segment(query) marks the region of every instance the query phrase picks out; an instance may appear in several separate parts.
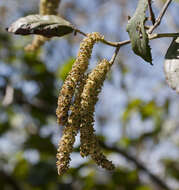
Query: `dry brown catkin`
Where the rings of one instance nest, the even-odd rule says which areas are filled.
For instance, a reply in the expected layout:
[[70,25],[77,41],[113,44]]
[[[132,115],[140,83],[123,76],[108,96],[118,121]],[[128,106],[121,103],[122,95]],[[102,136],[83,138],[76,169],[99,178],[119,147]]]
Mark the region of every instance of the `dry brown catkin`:
[[95,104],[97,103],[98,99],[98,95],[100,92],[107,73],[111,67],[111,63],[104,59],[103,59],[90,74],[89,74],[81,96],[81,118],[80,133],[81,145],[80,149],[80,153],[84,158],[84,156],[88,156],[90,154],[93,160],[99,165],[105,168],[110,170],[114,169],[114,165],[109,161],[106,158],[103,154],[100,148],[99,144],[95,135],[94,134],[94,130],[93,126],[94,124],[94,120]]
[[68,75],[63,85],[58,98],[58,106],[56,112],[57,118],[57,122],[62,125],[66,125],[65,124],[67,121],[69,108],[71,104],[71,103],[74,93],[77,83],[81,81],[81,78],[83,74],[84,74],[88,67],[89,60],[91,56],[92,51],[94,44],[104,38],[103,37],[103,36],[96,32],[92,33],[86,35],[88,36],[84,38],[80,45],[80,47],[76,60],[73,65],[71,70]]

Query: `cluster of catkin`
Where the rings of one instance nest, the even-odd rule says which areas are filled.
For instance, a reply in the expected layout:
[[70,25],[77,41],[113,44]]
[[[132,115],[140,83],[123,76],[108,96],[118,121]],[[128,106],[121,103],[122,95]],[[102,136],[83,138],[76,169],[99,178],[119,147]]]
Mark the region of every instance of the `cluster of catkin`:
[[57,164],[58,174],[61,175],[65,173],[69,167],[70,160],[70,154],[73,150],[73,145],[75,141],[75,137],[80,130],[80,141],[81,139],[80,153],[82,157],[90,155],[93,160],[100,166],[109,170],[113,170],[114,166],[111,161],[107,160],[107,159],[102,152],[98,142],[97,138],[94,133],[94,119],[95,105],[98,99],[98,94],[100,93],[103,83],[110,68],[112,64],[108,61],[104,59],[97,64],[96,68],[92,70],[88,75],[86,73],[94,44],[105,38],[99,34],[95,32],[87,35],[80,44],[80,48],[75,62],[64,83],[60,92],[58,100],[58,106],[56,112],[57,116],[57,120],[59,124],[64,126],[63,134],[58,146],[57,159]]
[[[40,0],[39,13],[42,15],[57,15],[57,9],[59,4],[61,0]],[[28,44],[25,48],[26,51],[34,51],[40,48],[45,42],[49,40],[49,38],[39,35],[35,35],[35,36],[31,44]]]

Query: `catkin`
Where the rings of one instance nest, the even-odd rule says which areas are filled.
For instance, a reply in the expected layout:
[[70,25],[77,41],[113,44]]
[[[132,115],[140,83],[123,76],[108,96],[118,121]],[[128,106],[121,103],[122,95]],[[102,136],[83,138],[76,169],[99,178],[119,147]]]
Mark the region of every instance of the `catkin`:
[[58,6],[61,0],[41,0],[40,3],[40,14],[45,15],[56,15],[57,13]]
[[94,120],[95,104],[97,103],[98,99],[98,95],[100,92],[107,73],[110,69],[111,63],[104,59],[99,63],[96,67],[89,75],[86,81],[83,91],[81,95],[81,118],[80,133],[81,145],[80,149],[80,153],[82,157],[87,156],[90,154],[93,160],[99,165],[109,170],[114,169],[114,164],[113,166],[112,162],[108,161],[101,151],[99,144],[95,135],[94,134],[94,127],[93,129]]
[[[41,15],[57,15],[57,9],[60,2],[60,0],[40,0],[40,6],[39,11]],[[49,38],[39,35],[35,35],[31,44],[29,44],[24,48],[26,52],[27,51],[34,51],[38,50],[41,46],[43,46],[44,43],[49,40]]]
[[70,153],[71,153],[73,149],[73,145],[75,141],[75,136],[76,136],[79,129],[81,120],[80,113],[80,108],[79,110],[81,99],[81,94],[83,90],[85,80],[87,79],[84,77],[81,83],[78,85],[77,90],[75,94],[75,98],[74,103],[70,108],[71,113],[68,119],[68,123],[65,127],[63,133],[63,135],[59,143],[57,153],[57,161],[56,163],[58,171],[58,174],[61,175],[65,173],[69,167],[70,160]]
[[95,161],[97,165],[101,166],[101,167],[106,169],[109,170],[114,170],[115,167],[113,163],[111,162],[113,161],[109,161],[103,153],[102,154],[101,148],[99,144],[98,140],[96,136],[94,136],[93,139],[90,152],[91,158]]
[[27,51],[36,51],[40,47],[48,40],[50,39],[40,35],[35,35],[31,44],[29,44],[24,48],[26,52]]
[[73,65],[71,70],[68,75],[63,85],[58,98],[58,106],[56,112],[57,118],[57,122],[62,125],[66,125],[65,124],[67,121],[69,108],[71,104],[71,103],[74,93],[77,83],[79,83],[82,79],[82,75],[84,74],[88,67],[88,63],[92,53],[92,51],[94,44],[104,38],[98,33],[97,32],[93,33],[87,34],[87,37],[83,39],[83,40],[80,45],[80,48],[78,53],[77,58]]

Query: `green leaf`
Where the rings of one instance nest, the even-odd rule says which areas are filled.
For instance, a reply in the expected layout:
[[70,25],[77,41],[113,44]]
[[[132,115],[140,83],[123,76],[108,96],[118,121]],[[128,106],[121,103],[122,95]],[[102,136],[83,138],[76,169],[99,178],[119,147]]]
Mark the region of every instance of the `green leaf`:
[[57,77],[58,77],[64,81],[66,78],[68,74],[72,67],[72,66],[76,59],[72,57],[70,58],[66,61],[65,62],[62,66],[61,65],[57,71]]
[[21,180],[26,178],[27,176],[28,170],[29,172],[30,166],[26,159],[21,158],[16,164],[14,170],[13,169],[13,174],[16,178],[21,179]]
[[168,84],[172,89],[176,90],[177,93],[179,93],[179,36],[178,38],[174,38],[171,44],[168,49],[165,57],[164,68],[166,80]]
[[153,190],[148,186],[143,185],[139,187],[135,190]]
[[152,64],[152,60],[151,49],[150,49],[148,36],[146,32],[145,27],[144,25],[146,20],[146,16],[145,14],[148,4],[147,0],[139,0],[137,8],[133,16],[129,21],[127,25],[127,31],[131,40],[132,48],[135,54],[139,55],[141,57],[146,61]]
[[122,119],[123,124],[125,124],[129,119],[132,113],[136,110],[141,106],[142,102],[140,99],[132,99],[134,100],[130,101],[126,107],[125,111],[124,112],[121,119]]
[[74,31],[74,26],[69,22],[62,18],[58,16],[52,15],[30,15],[19,19],[13,23],[12,24],[7,30],[12,33],[17,34],[23,35],[36,34],[41,35],[47,37],[52,37],[56,36],[60,37],[70,33]]

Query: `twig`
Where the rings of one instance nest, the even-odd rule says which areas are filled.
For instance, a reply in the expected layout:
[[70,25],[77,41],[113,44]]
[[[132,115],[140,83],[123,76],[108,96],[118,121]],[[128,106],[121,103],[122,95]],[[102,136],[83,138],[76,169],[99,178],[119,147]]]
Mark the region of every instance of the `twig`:
[[114,62],[116,58],[120,48],[120,46],[118,46],[115,51],[110,61],[111,66]]
[[[149,40],[152,40],[157,38],[170,37],[179,37],[179,33],[170,33],[156,34],[150,35],[156,27],[160,24],[163,17],[169,5],[172,1],[173,0],[167,0],[165,4],[159,14],[158,18],[155,20],[155,17],[151,6],[151,0],[148,0],[150,16],[151,16],[151,19],[154,25],[148,30],[149,38]],[[120,47],[127,44],[131,43],[131,41],[129,40],[124,41],[120,42],[114,42],[108,41],[104,39],[102,39],[101,42],[110,46],[116,47]],[[87,34],[78,29],[75,29],[75,33],[79,33],[85,36],[87,36]],[[154,24],[154,19],[155,21],[155,22]]]
[[173,0],[167,0],[165,4],[159,14],[158,18],[156,20],[155,24],[149,29],[148,33],[151,34],[155,28],[159,25],[167,9],[169,5],[172,1]]
[[157,33],[159,34],[155,33],[150,35],[149,36],[149,40],[151,40],[159,38],[173,37],[179,37],[179,33]]
[[129,153],[120,148],[119,148],[115,146],[108,146],[103,143],[100,142],[101,147],[105,148],[104,149],[116,152],[120,154],[130,161],[134,163],[138,169],[146,173],[150,177],[153,182],[154,182],[163,189],[166,190],[170,190],[170,189],[164,181],[163,181],[157,176],[153,174],[139,161],[133,156]]
[[152,4],[151,0],[148,0],[149,11],[150,15],[150,21],[151,19],[153,26],[155,23],[155,16],[153,12],[151,2]]
[[75,27],[75,31],[74,29],[75,33],[83,34],[81,35],[86,36],[87,36],[87,34],[80,30],[76,28]]
[[[117,47],[118,47],[118,44],[115,42],[108,41],[104,39],[102,39],[101,42],[110,46]],[[75,33],[78,33],[86,37],[88,35],[86,33],[78,29],[75,29]]]
[[[148,35],[150,41],[151,40],[156,39],[159,38],[173,37],[171,38],[175,37],[179,37],[179,33],[153,33],[155,34]],[[100,41],[102,42],[109,45],[114,47],[118,47],[118,46],[120,47],[131,43],[131,42],[130,40],[126,40],[121,42],[113,42],[105,40]]]
[[[158,34],[157,33],[149,35],[149,40],[157,39],[157,38],[172,37],[179,37],[179,33],[158,33]],[[114,42],[108,41],[104,39],[102,39],[101,42],[110,46],[115,47],[120,47],[124,45],[126,45],[130,43],[132,42],[130,40],[126,40],[121,42]],[[75,29],[75,32],[82,34],[83,36],[87,36],[87,34],[78,29]]]

